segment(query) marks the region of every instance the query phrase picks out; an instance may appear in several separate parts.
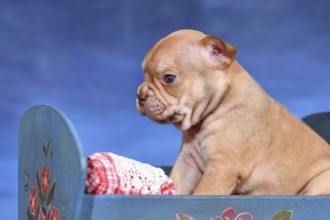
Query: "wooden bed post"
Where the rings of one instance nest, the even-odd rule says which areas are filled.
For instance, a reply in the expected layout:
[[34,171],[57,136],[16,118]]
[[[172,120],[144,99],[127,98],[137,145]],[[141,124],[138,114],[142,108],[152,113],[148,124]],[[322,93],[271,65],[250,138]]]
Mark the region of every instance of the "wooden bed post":
[[41,105],[30,108],[24,115],[21,121],[19,131],[19,190],[19,219],[38,219],[38,216],[47,218],[52,217],[59,219],[73,220],[78,219],[81,209],[82,197],[84,193],[84,185],[86,168],[86,164],[81,144],[72,124],[62,112],[48,105]]

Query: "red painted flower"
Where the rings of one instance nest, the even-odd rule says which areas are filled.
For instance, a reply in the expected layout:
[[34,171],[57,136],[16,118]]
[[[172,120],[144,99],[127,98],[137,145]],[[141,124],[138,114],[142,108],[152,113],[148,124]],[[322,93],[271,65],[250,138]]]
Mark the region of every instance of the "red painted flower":
[[225,220],[234,218],[236,215],[236,211],[232,208],[230,207],[225,210],[223,212],[221,217]]
[[38,220],[46,220],[46,217],[43,212],[41,208],[39,210]]
[[42,182],[41,180],[41,187],[43,192],[46,193],[47,193],[50,186],[50,172],[49,170],[45,165],[42,171],[41,178]]
[[50,216],[50,220],[59,220],[59,216],[58,209],[54,207],[53,206],[52,211]]
[[36,215],[37,211],[38,199],[38,197],[36,193],[36,189],[35,188],[31,188],[30,190],[29,205],[30,211],[32,215]]
[[243,212],[238,214],[237,213],[233,208],[230,207],[223,211],[223,212],[220,218],[216,218],[219,220],[253,220],[254,218],[252,214],[247,212]]

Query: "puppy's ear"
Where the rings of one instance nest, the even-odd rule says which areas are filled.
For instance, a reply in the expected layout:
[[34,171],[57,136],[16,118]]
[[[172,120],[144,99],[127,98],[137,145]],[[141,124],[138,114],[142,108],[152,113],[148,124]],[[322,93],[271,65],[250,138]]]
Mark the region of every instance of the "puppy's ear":
[[228,43],[215,36],[207,36],[201,40],[202,47],[203,51],[203,55],[207,62],[208,63],[213,67],[218,67],[216,68],[224,69],[228,67],[234,60],[237,54],[237,51],[235,47]]

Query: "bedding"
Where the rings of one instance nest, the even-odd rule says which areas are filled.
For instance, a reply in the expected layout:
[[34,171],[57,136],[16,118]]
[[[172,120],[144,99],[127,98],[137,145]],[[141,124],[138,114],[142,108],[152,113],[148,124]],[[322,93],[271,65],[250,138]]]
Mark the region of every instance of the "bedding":
[[112,194],[135,195],[173,195],[175,192],[174,186],[172,181],[161,168],[157,168],[153,166],[107,152],[100,152],[88,156],[87,163],[86,192],[90,194]]

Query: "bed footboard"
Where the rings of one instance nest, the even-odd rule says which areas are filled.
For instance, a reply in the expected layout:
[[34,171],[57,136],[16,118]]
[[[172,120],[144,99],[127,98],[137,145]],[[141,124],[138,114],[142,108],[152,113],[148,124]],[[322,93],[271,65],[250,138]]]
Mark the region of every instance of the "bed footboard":
[[[268,220],[330,220],[330,196],[319,197],[247,196],[136,196],[110,195],[88,195],[84,192],[86,173],[86,161],[81,144],[73,126],[62,112],[48,105],[39,105],[28,110],[24,115],[21,121],[19,133],[19,220],[27,219],[31,220],[44,219],[78,220],[127,219],[160,220],[175,219],[188,220],[192,219],[199,220],[220,220],[221,214],[227,217],[231,216],[230,220]],[[320,134],[329,142],[330,138],[330,112],[305,118],[304,121]],[[164,169],[169,172],[170,167]]]

